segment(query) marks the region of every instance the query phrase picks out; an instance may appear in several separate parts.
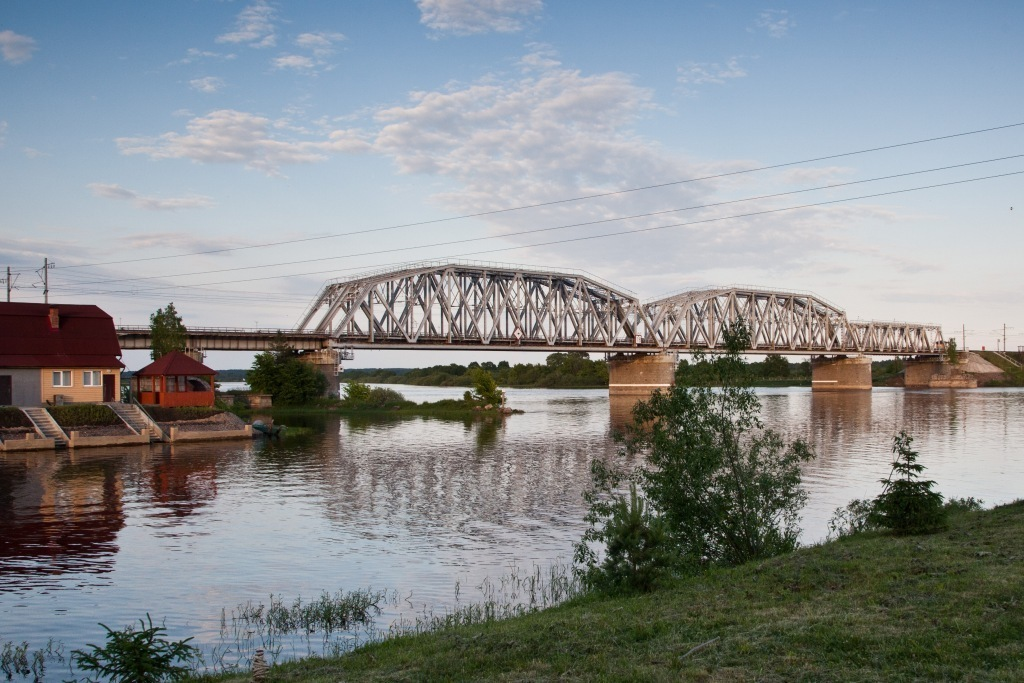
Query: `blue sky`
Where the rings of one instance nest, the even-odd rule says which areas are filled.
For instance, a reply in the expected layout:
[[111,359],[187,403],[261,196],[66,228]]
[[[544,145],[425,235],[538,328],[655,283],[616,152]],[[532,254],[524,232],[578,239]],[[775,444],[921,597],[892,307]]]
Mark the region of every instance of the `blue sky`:
[[[1023,2],[818,2],[728,3],[483,0],[300,2],[47,2],[7,0],[0,9],[0,277],[11,266],[15,301],[43,301],[39,268],[50,259],[50,301],[98,304],[124,324],[146,324],[150,313],[172,300],[188,325],[291,328],[326,280],[413,260],[456,258],[588,271],[646,298],[697,286],[743,284],[816,292],[856,318],[938,323],[973,347],[995,347],[1006,323],[1008,347],[1024,346],[1024,318],[1020,314],[1024,159],[1024,155]],[[449,363],[448,355],[360,352],[353,366]],[[212,354],[214,368],[247,366],[250,359]],[[562,203],[474,218],[459,217],[547,202]],[[568,240],[666,226],[637,234]],[[560,202],[597,193],[600,199]]]

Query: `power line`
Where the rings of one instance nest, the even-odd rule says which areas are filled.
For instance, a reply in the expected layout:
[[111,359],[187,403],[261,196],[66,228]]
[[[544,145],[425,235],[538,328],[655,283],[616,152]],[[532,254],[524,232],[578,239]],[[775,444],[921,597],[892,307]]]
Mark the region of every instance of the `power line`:
[[1020,122],[993,127],[847,152],[807,159],[776,164],[638,187],[531,204],[395,225],[364,229],[341,233],[258,244],[178,254],[65,266],[64,269],[94,267],[207,255],[260,248],[287,245],[416,227],[527,210],[632,193],[765,171],[889,150],[941,141],[1024,126],[1024,122]]
[[[515,250],[594,240],[627,235],[633,235],[669,229],[780,213],[894,195],[1021,175],[1024,171],[1015,171],[1005,173],[916,187],[806,204],[751,212],[643,228],[570,238],[526,245],[518,245],[464,253],[450,256],[454,259]],[[240,279],[191,285],[197,287],[253,282],[304,276],[336,273],[340,270],[357,270],[350,268]],[[436,245],[421,245],[417,247],[396,248],[341,256],[336,258],[353,258],[359,256],[378,255],[411,249],[421,250]]]
[[747,202],[756,201],[875,182],[1008,160],[1022,158],[1024,154],[1010,156],[902,173],[879,177],[744,198],[679,208],[543,228],[538,228],[500,235],[464,238],[428,244],[393,248],[383,251],[377,250],[340,256],[321,257],[269,264],[262,264],[167,275],[80,281],[79,284],[105,284],[119,282],[129,282],[230,272],[322,262],[340,259],[433,248],[555,231],[669,214],[702,209],[715,208]]

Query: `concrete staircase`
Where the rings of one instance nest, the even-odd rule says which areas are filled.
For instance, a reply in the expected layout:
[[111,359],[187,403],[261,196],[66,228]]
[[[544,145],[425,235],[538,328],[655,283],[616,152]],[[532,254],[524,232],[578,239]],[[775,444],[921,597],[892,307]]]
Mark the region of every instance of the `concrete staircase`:
[[33,424],[36,430],[46,438],[50,438],[54,439],[55,448],[66,448],[68,443],[69,437],[59,426],[45,409],[40,407],[26,407],[21,409],[29,418]]
[[148,429],[151,442],[163,440],[163,434],[158,424],[140,407],[136,404],[128,404],[117,402],[110,402],[105,404],[113,410],[129,427],[137,433],[141,434],[142,429]]

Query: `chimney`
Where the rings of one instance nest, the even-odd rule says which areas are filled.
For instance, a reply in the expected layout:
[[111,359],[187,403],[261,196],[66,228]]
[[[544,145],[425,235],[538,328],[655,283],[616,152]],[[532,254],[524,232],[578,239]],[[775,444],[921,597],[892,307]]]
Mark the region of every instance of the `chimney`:
[[59,309],[55,306],[51,306],[49,309],[49,321],[51,330],[55,330],[59,329],[60,324],[59,313]]

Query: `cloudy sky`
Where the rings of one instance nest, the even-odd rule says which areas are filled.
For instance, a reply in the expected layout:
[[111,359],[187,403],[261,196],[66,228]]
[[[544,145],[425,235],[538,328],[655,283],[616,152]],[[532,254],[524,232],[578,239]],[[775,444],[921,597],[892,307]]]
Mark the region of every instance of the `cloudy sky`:
[[[175,2],[5,0],[0,11],[0,278],[12,268],[13,301],[43,301],[42,264],[49,260],[50,302],[97,303],[123,324],[147,324],[149,314],[172,300],[188,325],[292,328],[326,280],[425,258],[489,261],[586,271],[647,298],[698,286],[740,284],[816,292],[856,318],[938,323],[973,347],[995,347],[1005,323],[1009,348],[1024,344],[1024,191],[1023,2],[655,2],[520,0],[352,0],[334,3],[198,0]],[[354,365],[417,365],[434,358],[363,352]],[[213,367],[247,366],[229,357]]]

